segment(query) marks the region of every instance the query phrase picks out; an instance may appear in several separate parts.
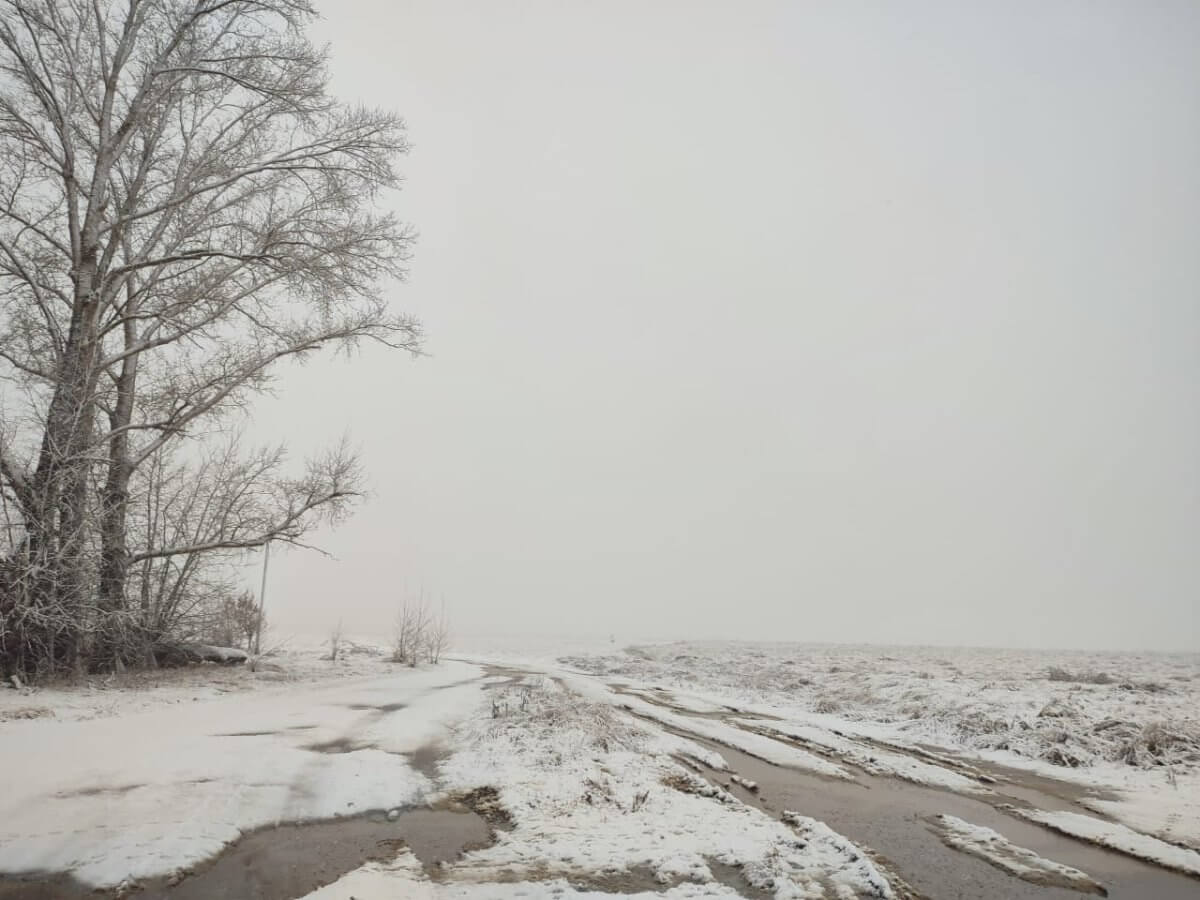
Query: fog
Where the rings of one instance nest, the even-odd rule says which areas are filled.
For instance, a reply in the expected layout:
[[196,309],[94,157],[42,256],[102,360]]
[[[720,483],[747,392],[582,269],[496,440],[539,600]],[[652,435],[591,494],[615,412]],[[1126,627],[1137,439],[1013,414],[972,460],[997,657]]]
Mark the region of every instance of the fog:
[[267,610],[278,627],[385,630],[405,593],[443,599],[458,633],[754,639],[1196,650],[1200,643],[1200,80],[1200,7],[1193,3],[634,3],[330,0],[316,38],[329,42],[338,95],[402,112],[411,130],[403,193],[387,201],[420,231],[408,283],[390,288],[396,308],[420,316],[429,334],[425,359],[367,347],[349,360],[322,357],[280,373],[276,397],[255,406],[253,437],[288,442],[297,458],[348,433],[369,468],[372,496],[351,521],[316,538],[332,558],[290,550],[272,555]]

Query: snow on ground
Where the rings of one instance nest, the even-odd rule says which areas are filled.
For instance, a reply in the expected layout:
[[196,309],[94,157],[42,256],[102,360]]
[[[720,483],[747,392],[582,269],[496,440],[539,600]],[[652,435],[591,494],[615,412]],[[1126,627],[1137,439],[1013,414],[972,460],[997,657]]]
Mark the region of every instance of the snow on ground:
[[861,647],[793,644],[680,643],[635,647],[626,652],[564,659],[588,671],[717,694],[733,703],[838,715],[842,719],[892,723],[897,732],[913,739],[947,746],[1006,750],[1018,756],[1084,765],[1110,760],[1200,766],[1200,654],[1131,654],[932,648]]
[[981,858],[1004,871],[1031,882],[1051,886],[1061,886],[1092,893],[1105,894],[1105,889],[1087,874],[1077,869],[1048,860],[1032,851],[1014,844],[997,831],[986,827],[974,825],[954,816],[945,814],[935,817],[934,829],[948,846]]
[[847,852],[847,842],[831,834],[801,835],[750,806],[707,796],[702,783],[663,751],[683,751],[698,757],[704,751],[685,739],[661,735],[605,704],[588,702],[548,680],[540,680],[531,688],[509,688],[505,712],[496,719],[480,716],[467,720],[457,732],[462,748],[441,766],[447,788],[463,790],[490,784],[499,786],[502,803],[518,825],[512,833],[501,833],[495,846],[468,855],[454,870],[455,878],[492,881],[498,871],[602,872],[646,866],[664,885],[674,880],[712,881],[711,860],[741,868],[746,878],[759,887],[774,887],[777,897],[824,897],[823,883],[843,883],[865,896],[891,896],[877,871],[861,854]]
[[[894,895],[882,876],[858,849],[817,821],[799,818],[790,826],[714,788],[674,760],[677,754],[703,758],[712,754],[684,738],[666,734],[604,703],[587,700],[552,679],[534,676],[529,681],[500,688],[455,730],[454,753],[439,765],[443,789],[453,795],[493,786],[513,828],[496,830],[496,842],[440,869],[436,885],[411,865],[366,865],[311,898],[423,896],[436,897],[597,896],[586,889],[618,883],[634,896],[735,897],[729,880],[742,879],[782,900],[850,896],[889,898]],[[496,886],[511,881],[534,881],[538,886],[523,892]],[[562,891],[564,880],[576,887]]]
[[328,660],[329,648],[318,639],[302,640],[285,637],[253,668],[244,665],[220,666],[211,664],[146,671],[89,676],[82,684],[58,683],[47,686],[24,685],[17,691],[6,685],[0,689],[0,722],[42,718],[70,721],[103,718],[286,686],[300,687],[336,679],[376,677],[394,671],[395,665],[388,660],[388,651],[373,640],[346,640],[336,661]]
[[20,779],[8,779],[0,804],[0,872],[69,871],[86,884],[101,886],[174,872],[215,854],[246,830],[272,823],[343,815],[420,802],[433,786],[395,754],[409,752],[440,737],[453,720],[476,706],[481,688],[479,668],[461,663],[446,663],[420,671],[391,667],[389,676],[319,685],[286,685],[202,703],[166,704],[142,712],[70,722],[44,718],[3,723],[0,744],[0,771],[20,774]]
[[1014,814],[1064,833],[1135,857],[1152,861],[1169,868],[1190,874],[1200,876],[1200,852],[1168,843],[1138,832],[1118,823],[1108,822],[1082,814],[1064,811],[1046,811],[1009,808]]
[[[830,759],[879,774],[960,791],[983,792],[964,753],[1110,790],[1080,801],[1172,844],[1085,815],[1028,812],[1049,827],[1200,875],[1200,855],[1177,845],[1200,846],[1200,754],[1193,746],[1200,687],[1198,658],[728,644],[671,644],[549,662],[550,652],[535,654],[551,677],[500,687],[477,666],[459,660],[416,671],[397,667],[370,642],[354,642],[336,663],[318,645],[279,648],[258,671],[212,666],[93,680],[86,688],[0,689],[0,770],[23,774],[0,798],[0,872],[70,871],[87,884],[106,885],[183,870],[260,825],[417,804],[481,786],[495,786],[516,827],[432,878],[407,852],[392,863],[366,864],[312,898],[409,896],[434,898],[599,897],[617,881],[630,896],[734,897],[739,879],[770,888],[776,897],[892,896],[873,864],[842,837],[799,815],[779,822],[702,780],[676,761],[691,757],[715,769],[728,769],[720,754],[669,731],[686,731],[784,765],[840,779],[851,774]],[[438,740],[454,747],[435,785],[401,756]],[[502,654],[514,662],[523,656],[515,645]],[[79,749],[64,763],[63,746]]]
[[781,717],[769,726],[811,738],[808,728],[911,747],[933,745],[1076,783],[1104,795],[1084,802],[1098,811],[1174,842],[1200,848],[1200,654],[1142,654],[709,642],[681,642],[634,647],[617,653],[563,657],[562,664],[597,675],[672,688],[708,703]]
[[[733,747],[765,761],[829,777],[851,779],[850,773],[842,767],[805,750],[745,730],[715,719],[694,718],[674,713],[634,695],[610,693],[604,700],[678,731],[686,731],[722,745]],[[579,685],[578,678],[568,682],[574,687]]]
[[763,723],[755,720],[739,720],[767,732],[791,737],[832,750],[841,758],[871,774],[897,778],[915,783],[969,793],[987,793],[990,791],[975,780],[957,771],[898,752],[891,752],[876,746],[866,746],[830,729],[809,724],[782,722]]
[[[577,888],[561,877],[538,882],[494,883],[448,882],[431,880],[413,855],[406,850],[390,863],[370,863],[332,883],[305,895],[300,900],[394,900],[402,896],[406,900],[561,900],[612,900],[612,892]],[[730,887],[715,883],[704,884],[684,883],[663,890],[627,892],[620,895],[628,900],[730,900],[738,900],[742,895]]]

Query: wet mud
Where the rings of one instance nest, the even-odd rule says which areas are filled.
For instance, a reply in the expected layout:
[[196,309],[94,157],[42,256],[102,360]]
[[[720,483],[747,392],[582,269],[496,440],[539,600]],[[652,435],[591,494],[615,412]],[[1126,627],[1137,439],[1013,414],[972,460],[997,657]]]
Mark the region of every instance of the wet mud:
[[[144,900],[293,900],[335,880],[371,861],[391,861],[406,847],[430,873],[469,850],[486,846],[493,840],[493,830],[485,819],[467,807],[407,809],[389,819],[387,811],[377,811],[358,817],[280,825],[248,833],[211,860],[182,875],[145,881],[129,896]],[[117,890],[96,891],[65,875],[31,875],[0,879],[0,900],[105,900],[121,895]]]
[[693,740],[719,752],[740,777],[757,782],[758,792],[746,790],[724,773],[699,765],[700,771],[713,783],[726,789],[737,798],[776,816],[786,809],[819,820],[873,854],[905,880],[920,896],[964,900],[1067,900],[1084,896],[1075,890],[1027,883],[982,861],[946,846],[927,824],[927,820],[943,812],[998,831],[1013,842],[1051,860],[1082,870],[1105,886],[1110,897],[1122,900],[1195,900],[1200,896],[1200,881],[1059,834],[1012,817],[978,796],[966,795],[861,773],[853,784],[771,764],[729,747],[687,734]]

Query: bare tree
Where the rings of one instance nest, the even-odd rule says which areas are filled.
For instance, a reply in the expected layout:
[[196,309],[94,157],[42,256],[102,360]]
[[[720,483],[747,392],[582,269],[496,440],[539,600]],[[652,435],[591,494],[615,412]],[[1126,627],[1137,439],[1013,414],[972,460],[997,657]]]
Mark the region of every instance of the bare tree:
[[436,664],[440,661],[441,655],[449,646],[451,635],[449,623],[446,612],[444,600],[439,614],[431,620],[425,645],[429,662]]
[[420,339],[416,322],[390,313],[379,285],[400,275],[412,235],[391,216],[374,210],[380,192],[398,185],[391,160],[406,149],[402,121],[390,113],[347,107],[328,97],[324,55],[308,42],[303,31],[315,14],[310,0],[0,0],[0,379],[28,408],[0,429],[0,485],[9,533],[0,616],[0,656],[6,666],[80,666],[90,622],[101,639],[93,655],[120,655],[109,627],[125,616],[131,568],[155,560],[259,546],[269,540],[299,540],[308,513],[328,507],[338,515],[355,492],[344,489],[356,466],[337,451],[271,499],[277,517],[234,513],[232,531],[140,549],[131,546],[130,510],[136,475],[173,444],[196,437],[199,422],[241,406],[266,386],[276,363],[366,339],[415,350]]
[[432,620],[427,602],[423,594],[416,599],[405,599],[398,612],[393,636],[393,661],[416,667],[424,653],[426,655]]

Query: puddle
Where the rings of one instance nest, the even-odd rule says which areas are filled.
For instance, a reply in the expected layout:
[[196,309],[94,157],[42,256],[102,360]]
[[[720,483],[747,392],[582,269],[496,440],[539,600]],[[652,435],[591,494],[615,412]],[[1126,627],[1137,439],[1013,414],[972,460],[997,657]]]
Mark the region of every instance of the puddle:
[[314,752],[328,754],[340,754],[354,752],[360,750],[373,748],[372,744],[349,738],[339,738],[332,740],[305,745],[304,749]]
[[77,790],[60,792],[54,796],[58,798],[67,798],[91,796],[118,795],[123,795],[144,786],[144,784],[135,784],[112,786],[102,786],[83,788]]
[[1121,800],[1118,795],[1098,788],[1071,782],[988,761],[971,759],[970,765],[994,778],[1001,783],[995,788],[1021,801],[1031,801],[1024,804],[1045,810],[1062,809],[1079,812],[1103,819],[1108,817],[1082,805],[1080,800]]
[[503,681],[489,681],[484,684],[484,690],[494,690],[514,686],[523,683],[528,675],[535,674],[526,671],[505,666],[492,664],[482,666],[485,678],[503,678]]
[[[452,861],[465,851],[490,844],[493,832],[484,818],[470,810],[435,808],[408,809],[390,822],[383,810],[351,818],[282,825],[250,832],[211,861],[201,864],[172,887],[166,877],[147,881],[133,897],[144,900],[291,900],[332,882],[369,861],[393,859],[402,847],[407,847],[428,870],[436,870],[440,863]],[[116,896],[116,891],[99,891],[83,886],[67,875],[35,875],[0,878],[0,900],[97,900]]]
[[[973,824],[994,828],[1014,843],[1054,861],[1077,868],[1104,884],[1114,900],[1196,900],[1198,881],[1058,834],[1009,816],[982,799],[876,776],[860,775],[857,784],[831,780],[771,764],[737,750],[689,735],[690,739],[719,751],[738,775],[759,784],[757,795],[732,783],[732,792],[741,800],[774,815],[785,809],[817,819],[859,845],[873,850],[920,894],[931,897],[976,900],[1077,900],[1083,895],[1073,890],[1029,884],[1004,873],[989,864],[949,848],[926,826],[925,819],[946,812]],[[713,784],[724,786],[730,776],[700,765],[699,769]]]
[[[539,863],[533,865],[508,868],[487,872],[485,881],[462,879],[464,872],[458,872],[459,878],[453,883],[466,884],[485,884],[542,883],[562,879],[577,891],[595,892],[608,895],[637,894],[660,894],[677,886],[702,883],[680,876],[662,881],[654,869],[646,865],[635,865],[625,869],[581,870]],[[733,888],[744,900],[769,900],[775,896],[773,892],[757,888],[750,884],[739,867],[722,863],[712,857],[703,857],[713,877],[713,882]]]
[[0,900],[83,900],[87,898],[92,900],[103,895],[67,876],[44,876],[37,873],[33,873],[27,876],[0,876]]
[[172,888],[163,879],[150,884],[136,896],[150,900],[210,900],[254,898],[258,900],[290,900],[330,883],[371,860],[391,860],[404,845],[428,868],[455,858],[464,850],[489,843],[491,833],[486,823],[472,812],[437,809],[413,809],[402,813],[392,822],[382,811],[354,818],[286,825],[260,830],[247,835],[212,861],[199,867]]
[[[482,788],[456,798],[457,802],[440,807],[408,809],[389,822],[386,811],[374,811],[358,816],[269,827],[250,832],[213,859],[199,865],[174,885],[165,877],[145,881],[132,897],[150,900],[291,900],[332,882],[370,861],[392,859],[406,846],[431,875],[466,851],[487,846],[494,840],[494,827],[511,828],[511,822],[494,789]],[[0,876],[0,900],[107,900],[118,896],[118,890],[96,890],[65,874],[32,872],[14,876]]]
[[1107,891],[1084,874],[1051,866],[1043,867],[1038,860],[1032,860],[1018,847],[990,841],[977,841],[966,836],[944,818],[935,818],[927,823],[930,828],[947,846],[977,857],[1007,873],[1032,883],[1052,887],[1064,887],[1083,893],[1107,896]]
[[439,764],[450,755],[449,749],[439,742],[434,742],[422,746],[410,753],[405,754],[411,767],[423,775],[432,782],[437,783],[440,779],[438,768]]
[[360,703],[346,704],[345,708],[356,711],[368,711],[379,714],[386,714],[399,711],[404,709],[409,705],[406,703],[398,702],[383,704],[368,704]]
[[[594,872],[570,874],[549,874],[549,878],[564,877],[573,888],[615,894],[659,893],[679,885],[696,883],[679,877],[665,882],[659,879],[654,869],[648,866],[633,866],[628,869],[609,872]],[[768,900],[775,896],[772,892],[754,887],[745,877],[739,867],[722,863],[712,857],[705,857],[705,862],[713,876],[714,882],[733,888],[745,900]]]
[[435,686],[428,689],[428,693],[432,693],[451,689],[470,684],[476,683],[484,679],[484,675],[474,677]]

